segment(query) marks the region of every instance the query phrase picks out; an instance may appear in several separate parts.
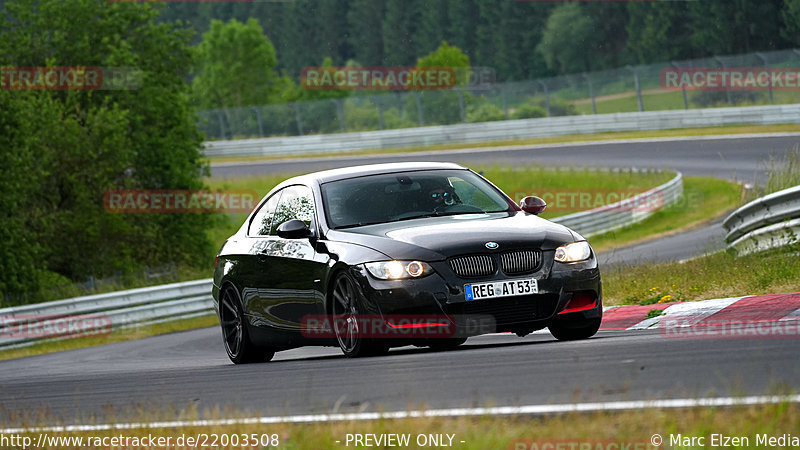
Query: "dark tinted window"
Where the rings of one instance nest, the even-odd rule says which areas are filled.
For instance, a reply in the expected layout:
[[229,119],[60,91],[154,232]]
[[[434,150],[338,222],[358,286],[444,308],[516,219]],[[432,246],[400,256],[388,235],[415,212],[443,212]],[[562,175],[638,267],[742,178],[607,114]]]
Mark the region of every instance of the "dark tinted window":
[[271,234],[277,234],[277,228],[283,223],[289,220],[296,219],[303,220],[310,228],[314,213],[314,204],[312,191],[306,186],[297,185],[285,188],[282,195],[278,206],[275,211],[271,229]]
[[468,170],[427,170],[421,171],[375,175],[342,180],[327,183],[322,186],[322,193],[329,223],[334,228],[348,227],[441,215],[470,214],[505,211],[509,209],[509,205],[505,197],[483,179]]
[[263,236],[270,235],[271,225],[274,213],[284,189],[273,194],[262,206],[255,215],[252,220],[248,231],[248,235],[255,236],[259,235]]

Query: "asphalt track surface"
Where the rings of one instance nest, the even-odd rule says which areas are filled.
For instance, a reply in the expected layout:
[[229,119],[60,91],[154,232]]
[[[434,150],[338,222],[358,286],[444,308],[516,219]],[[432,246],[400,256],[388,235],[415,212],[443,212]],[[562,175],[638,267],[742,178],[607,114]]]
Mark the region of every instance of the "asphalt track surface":
[[224,163],[212,164],[212,176],[217,177],[235,177],[251,175],[283,173],[298,174],[321,170],[366,164],[406,161],[447,161],[461,163],[469,166],[514,165],[573,166],[665,168],[677,170],[688,176],[695,175],[711,176],[726,179],[736,179],[746,182],[762,182],[770,155],[782,154],[788,149],[800,144],[800,133],[781,133],[765,137],[745,136],[637,140],[625,142],[606,141],[600,142],[516,147],[512,149],[505,147],[398,154],[275,160],[262,162]]
[[602,401],[639,400],[777,393],[782,389],[800,387],[799,339],[694,339],[669,337],[656,330],[604,332],[587,341],[557,342],[549,334],[536,334],[521,338],[511,335],[492,335],[472,338],[458,350],[440,352],[412,347],[393,349],[388,356],[356,359],[345,359],[337,348],[303,348],[278,353],[272,362],[234,367],[224,354],[219,328],[214,327],[97,347],[0,362],[0,422],[21,411],[44,411],[69,423],[93,415],[101,423],[111,411],[116,420],[128,418],[127,407],[166,412],[172,408],[228,406],[244,415],[279,415],[334,412],[391,411],[426,408],[501,406]]
[[[657,331],[602,331],[589,341],[557,342],[548,334],[536,334],[521,338],[504,334],[472,338],[457,351],[441,352],[411,347],[392,350],[388,356],[348,360],[335,348],[302,348],[278,353],[272,363],[233,366],[225,355],[218,326],[115,344],[0,362],[0,423],[18,424],[24,416],[41,412],[67,423],[141,418],[137,412],[141,408],[167,414],[171,409],[229,407],[241,414],[279,415],[301,413],[347,412],[409,409],[659,399],[725,395],[771,394],[800,388],[800,339],[681,339],[665,337]],[[706,175],[752,181],[753,176],[763,177],[764,158],[800,143],[799,136],[636,143],[610,143],[508,151],[449,152],[445,155],[411,155],[349,158],[345,160],[322,159],[212,166],[214,176],[226,177],[270,173],[301,172],[366,163],[408,160],[448,160],[473,165],[500,163],[627,167],[658,167],[676,169],[687,175]],[[600,255],[602,264],[648,260],[683,259],[718,245],[722,231],[717,223],[689,232]]]

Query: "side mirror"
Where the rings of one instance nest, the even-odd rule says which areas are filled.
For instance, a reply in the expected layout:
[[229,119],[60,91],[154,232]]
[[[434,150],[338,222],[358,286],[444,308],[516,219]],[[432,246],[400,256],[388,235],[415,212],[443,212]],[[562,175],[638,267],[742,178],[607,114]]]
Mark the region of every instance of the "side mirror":
[[541,213],[545,210],[547,205],[544,200],[538,197],[534,196],[527,196],[520,201],[520,207],[524,212],[532,214],[537,215]]
[[312,234],[306,223],[298,219],[292,219],[281,224],[277,230],[277,235],[282,238],[289,239],[296,239],[308,237]]

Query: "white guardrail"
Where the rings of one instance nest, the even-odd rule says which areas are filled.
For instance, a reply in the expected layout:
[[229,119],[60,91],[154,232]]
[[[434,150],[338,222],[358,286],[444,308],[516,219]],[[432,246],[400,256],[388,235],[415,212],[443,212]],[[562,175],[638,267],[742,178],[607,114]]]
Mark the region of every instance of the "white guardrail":
[[749,203],[736,210],[724,220],[723,226],[728,232],[725,239],[728,247],[736,249],[738,254],[742,255],[769,249],[797,242],[800,234],[800,185],[764,196]]
[[475,123],[347,133],[205,142],[204,155],[211,157],[225,157],[283,155],[294,155],[308,153],[332,153],[349,151],[423,146],[439,144],[468,143],[532,138],[562,135],[611,132],[660,130],[681,128],[752,124],[760,125],[800,123],[800,104],[786,105],[675,110],[556,117]]
[[81,335],[98,335],[116,329],[200,316],[213,312],[213,300],[211,296],[212,278],[193,281],[141,288],[0,309],[0,347],[16,347],[28,345],[46,339],[60,339]]
[[[49,302],[0,309],[0,348],[9,348],[29,345],[46,340],[58,340],[83,335],[101,334],[114,329],[137,326],[210,314],[214,312],[211,294],[212,279],[191,281],[73,298]],[[672,180],[660,186],[625,200],[603,207],[559,217],[552,220],[571,228],[585,236],[613,230],[643,220],[657,210],[677,201],[683,193],[682,175],[678,173]]]

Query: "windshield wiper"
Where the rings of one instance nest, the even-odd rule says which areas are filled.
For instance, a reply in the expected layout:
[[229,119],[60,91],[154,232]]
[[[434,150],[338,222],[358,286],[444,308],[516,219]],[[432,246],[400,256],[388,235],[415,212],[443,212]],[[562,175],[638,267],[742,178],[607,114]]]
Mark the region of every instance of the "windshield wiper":
[[388,221],[375,221],[371,222],[360,222],[352,224],[344,225],[335,227],[333,228],[337,230],[340,229],[345,229],[358,227],[371,225],[378,224],[386,223]]
[[434,212],[396,219],[396,221],[400,221],[411,220],[420,218],[435,217],[447,216],[469,214],[484,214],[484,212],[471,212],[461,211],[459,212]]

